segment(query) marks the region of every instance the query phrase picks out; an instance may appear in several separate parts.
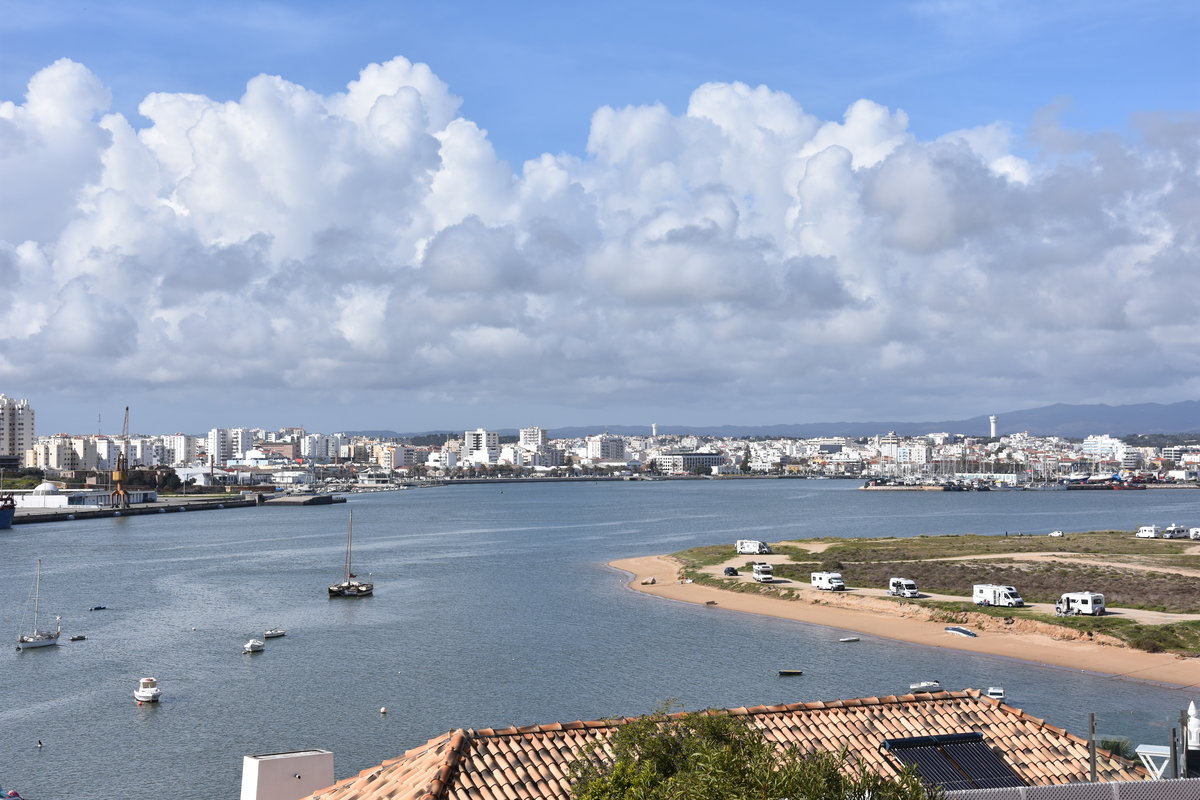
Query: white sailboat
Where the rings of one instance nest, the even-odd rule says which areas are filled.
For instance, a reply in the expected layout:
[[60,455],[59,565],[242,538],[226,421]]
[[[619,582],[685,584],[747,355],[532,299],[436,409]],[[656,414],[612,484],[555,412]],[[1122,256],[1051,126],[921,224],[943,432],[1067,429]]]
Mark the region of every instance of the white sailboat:
[[373,594],[373,583],[368,580],[364,582],[357,579],[357,575],[352,572],[352,535],[353,521],[352,509],[349,513],[349,517],[343,581],[329,586],[328,591],[330,597],[356,597],[369,596]]
[[19,633],[16,645],[17,650],[21,650],[56,645],[61,631],[61,617],[55,617],[55,630],[41,630],[37,627],[40,610],[40,586],[41,560],[37,559],[36,564],[35,581],[32,596],[32,620],[28,633],[23,631]]

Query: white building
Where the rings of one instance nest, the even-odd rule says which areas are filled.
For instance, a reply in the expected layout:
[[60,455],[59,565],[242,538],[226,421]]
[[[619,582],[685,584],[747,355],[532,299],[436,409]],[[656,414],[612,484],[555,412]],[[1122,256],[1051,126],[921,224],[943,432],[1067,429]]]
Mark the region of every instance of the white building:
[[164,445],[166,452],[166,458],[171,466],[183,466],[193,463],[196,459],[199,451],[196,442],[197,438],[184,434],[175,434],[164,437]]
[[499,455],[499,433],[480,428],[474,431],[465,431],[462,449],[462,459],[465,464],[490,464],[495,463]]
[[726,457],[721,453],[687,452],[685,453],[663,453],[656,458],[658,469],[662,472],[669,474],[689,474],[695,472],[699,468],[703,468],[705,472],[709,472],[711,467],[723,465],[726,461]]
[[520,433],[519,444],[521,448],[530,451],[538,451],[548,445],[548,436],[547,431],[539,427],[521,428]]
[[1093,435],[1085,438],[1080,449],[1084,455],[1094,458],[1100,459],[1123,460],[1127,446],[1123,441],[1108,435]]
[[0,393],[0,456],[15,456],[23,462],[27,450],[33,447],[36,441],[35,428],[35,412],[25,399],[17,400]]
[[626,457],[625,442],[623,438],[605,433],[587,438],[587,458],[594,461],[624,461]]
[[208,433],[206,450],[210,463],[219,466],[226,464],[233,456],[229,429],[213,428]]

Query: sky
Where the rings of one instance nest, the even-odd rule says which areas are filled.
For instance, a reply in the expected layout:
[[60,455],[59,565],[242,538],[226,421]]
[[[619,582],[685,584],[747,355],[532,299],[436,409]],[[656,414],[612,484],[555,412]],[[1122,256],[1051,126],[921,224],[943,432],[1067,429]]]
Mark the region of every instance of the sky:
[[0,392],[35,406],[39,432],[119,432],[125,405],[135,432],[196,432],[238,426],[410,431],[581,425],[750,425],[845,420],[947,420],[1055,403],[1177,402],[1200,394],[1200,55],[1200,6],[1192,2],[921,0],[889,2],[436,3],[0,2]]

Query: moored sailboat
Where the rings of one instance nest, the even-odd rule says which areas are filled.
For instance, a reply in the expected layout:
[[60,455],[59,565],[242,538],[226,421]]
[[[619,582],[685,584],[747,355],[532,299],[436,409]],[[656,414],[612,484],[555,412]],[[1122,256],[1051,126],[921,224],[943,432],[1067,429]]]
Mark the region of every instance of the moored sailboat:
[[19,632],[16,646],[17,650],[22,650],[48,646],[57,645],[59,636],[61,632],[61,617],[55,617],[55,630],[41,630],[38,626],[38,620],[40,612],[40,586],[41,562],[39,558],[36,563],[35,581],[31,599],[32,611],[32,620],[28,632]]
[[352,544],[353,518],[351,509],[349,517],[346,550],[344,568],[344,577],[342,581],[328,587],[329,597],[356,597],[369,596],[373,594],[373,584],[370,580],[366,581],[359,581],[357,575],[352,572]]

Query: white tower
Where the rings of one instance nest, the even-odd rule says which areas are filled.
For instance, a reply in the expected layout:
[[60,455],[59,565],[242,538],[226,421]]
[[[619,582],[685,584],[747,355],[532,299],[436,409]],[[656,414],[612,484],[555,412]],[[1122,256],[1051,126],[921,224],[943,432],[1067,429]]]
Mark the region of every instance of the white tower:
[[990,429],[990,438],[996,438],[997,434],[997,419],[996,415],[989,415]]
[[652,437],[657,437],[657,424],[653,422],[651,426],[652,430]]

